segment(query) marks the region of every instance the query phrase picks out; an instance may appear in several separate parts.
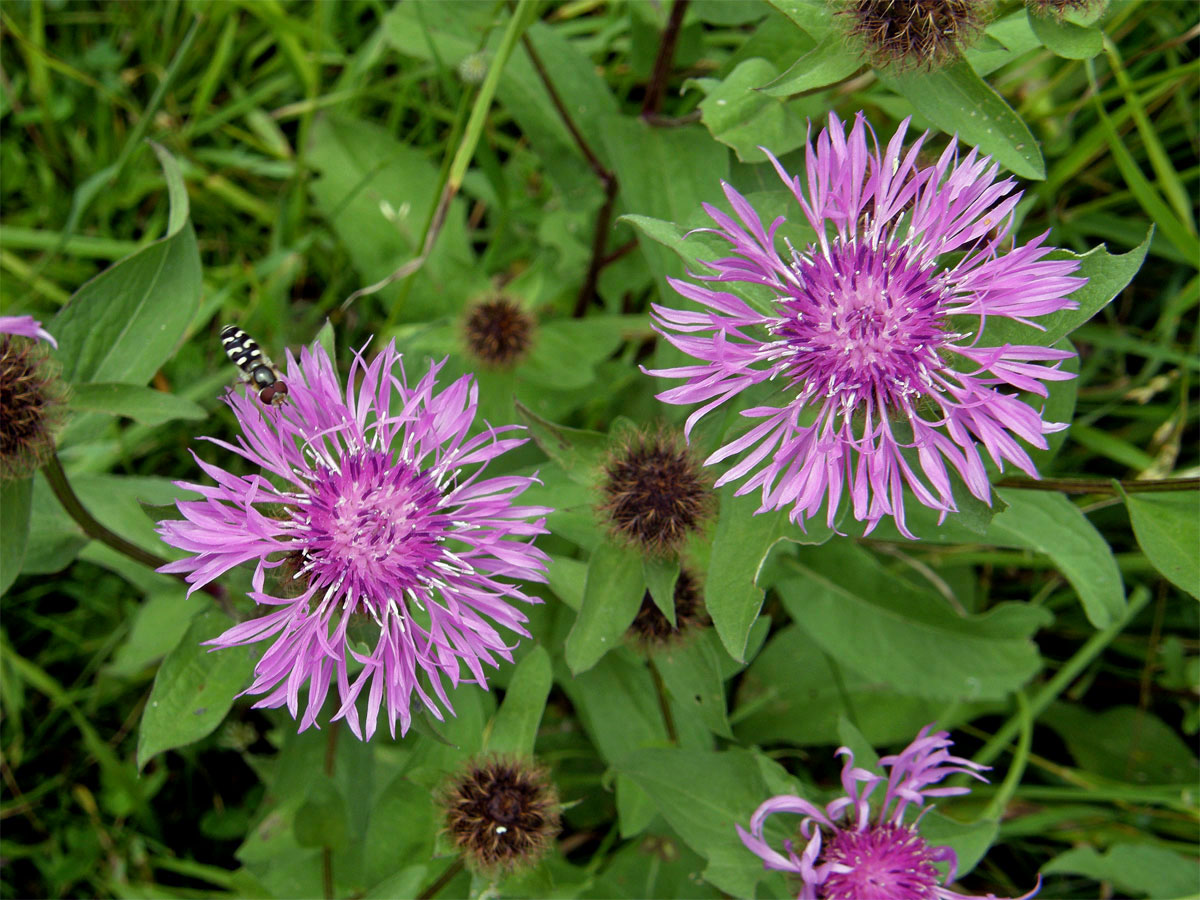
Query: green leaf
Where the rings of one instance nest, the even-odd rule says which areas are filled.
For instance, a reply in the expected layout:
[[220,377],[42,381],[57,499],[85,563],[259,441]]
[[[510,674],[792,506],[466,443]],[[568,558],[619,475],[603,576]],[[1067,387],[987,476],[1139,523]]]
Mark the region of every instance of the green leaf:
[[665,559],[645,558],[643,562],[643,576],[654,603],[671,624],[672,628],[677,627],[674,594],[680,571],[679,559]]
[[207,410],[197,404],[180,396],[138,385],[115,383],[87,383],[76,385],[72,390],[68,405],[71,410],[103,413],[115,416],[124,416],[145,425],[158,425],[175,419],[200,420],[208,416]]
[[[774,97],[782,98],[835,84],[851,76],[864,65],[861,56],[848,47],[842,35],[836,31],[827,34],[811,49],[793,63],[784,73],[761,89],[761,93]],[[771,150],[778,156],[784,151]]]
[[[1052,559],[1077,593],[1089,621],[1097,628],[1106,627],[1126,606],[1122,579],[1109,545],[1082,512],[1063,494],[1048,491],[999,488],[995,494],[1008,506],[995,515],[982,535],[962,526],[952,517],[940,526],[936,522],[936,513],[916,504],[908,520],[909,529],[922,541],[948,544],[977,543],[1036,550]],[[885,520],[871,536],[882,539],[904,540],[892,524]]]
[[719,641],[711,631],[705,631],[680,646],[669,646],[656,653],[654,659],[668,691],[677,705],[690,712],[694,712],[713,734],[728,739],[733,739],[727,713],[724,683],[722,676],[722,657],[724,653]]
[[565,659],[573,674],[577,675],[590,669],[610,650],[617,646],[639,609],[646,589],[640,555],[636,550],[605,540],[593,551],[589,564],[581,609],[565,644]]
[[761,802],[770,795],[758,762],[751,752],[739,749],[718,753],[672,749],[648,748],[633,753],[618,763],[618,769],[632,779],[649,794],[658,810],[689,847],[706,859],[705,878],[726,893],[738,897],[754,897],[756,884],[765,877],[761,860],[745,848],[737,837],[736,826],[749,827],[750,817]]
[[1078,309],[1062,311],[1038,318],[1036,327],[1001,317],[988,318],[979,342],[981,346],[999,346],[1006,343],[1051,346],[1091,319],[1126,287],[1141,267],[1154,233],[1152,227],[1140,245],[1123,254],[1111,255],[1103,244],[1082,255],[1059,249],[1047,255],[1047,259],[1076,260],[1081,264],[1074,276],[1088,280],[1068,296],[1079,305]]
[[989,819],[981,819],[968,824],[954,820],[933,810],[921,819],[920,836],[931,846],[948,846],[955,851],[957,860],[956,879],[971,872],[995,841],[999,829],[997,821]]
[[[808,124],[804,117],[779,99],[779,95],[758,88],[776,79],[778,73],[774,65],[765,59],[756,58],[743,61],[724,79],[690,79],[685,86],[694,84],[707,95],[700,103],[701,121],[716,140],[732,148],[742,162],[765,161],[767,157],[760,148],[765,147],[778,156],[803,145],[806,139]],[[847,56],[843,50],[841,60]]]
[[519,377],[538,385],[556,390],[570,390],[589,386],[595,379],[595,365],[615,352],[622,340],[621,330],[604,319],[594,320],[552,320],[541,325],[535,333],[533,345],[529,357],[518,366],[517,373]]
[[1004,698],[1027,683],[1040,669],[1040,659],[1032,635],[1051,618],[1045,610],[1024,604],[1001,604],[982,616],[967,616],[953,610],[943,598],[920,589],[885,569],[870,552],[851,543],[840,541],[802,552],[789,566],[802,575],[775,585],[789,614],[838,664],[888,685],[891,690],[917,697],[972,701]]
[[213,609],[196,616],[179,644],[167,657],[158,671],[141,719],[136,757],[139,771],[158,753],[189,744],[206,736],[218,727],[232,705],[236,693],[245,686],[253,671],[257,654],[252,647],[237,647],[212,651],[201,643],[219,636],[232,625],[228,619]]
[[1064,874],[1081,875],[1098,882],[1112,883],[1119,892],[1164,900],[1175,898],[1194,898],[1196,894],[1196,864],[1194,859],[1166,848],[1147,843],[1119,843],[1111,845],[1103,855],[1092,847],[1076,847],[1059,855],[1040,867],[1043,874]]
[[148,141],[162,168],[168,192],[169,212],[166,236],[170,237],[180,232],[187,223],[190,215],[189,200],[184,179],[178,164],[170,152],[163,146],[153,141]]
[[155,146],[166,176],[171,202],[169,234],[123,259],[80,287],[49,328],[60,344],[54,357],[62,364],[64,377],[75,386],[90,381],[144,385],[174,352],[198,307],[202,280],[200,260],[194,231],[188,219],[187,198],[178,171],[167,152]]
[[[656,128],[641,120],[622,116],[609,116],[604,133],[604,142],[618,178],[622,198],[628,206],[660,219],[685,225],[704,216],[701,204],[721,198],[720,182],[729,175],[729,154],[726,147],[711,141],[700,125],[674,128]],[[661,290],[666,276],[681,276],[686,273],[679,259],[639,236],[640,246]]]
[[161,659],[178,645],[189,627],[191,619],[207,605],[207,598],[199,593],[188,596],[183,585],[177,583],[166,588],[154,591],[148,595],[138,608],[128,635],[103,671],[107,674],[118,677],[133,677]]
[[564,471],[571,480],[583,485],[590,486],[595,485],[601,463],[609,448],[609,437],[602,433],[566,427],[548,421],[538,416],[522,404],[516,403],[516,411],[519,419],[529,429],[530,435],[539,448]]
[[1133,706],[1114,706],[1098,713],[1075,704],[1057,702],[1041,720],[1059,734],[1082,769],[1114,782],[1135,785],[1194,785],[1200,776],[1200,767],[1193,748],[1183,741],[1173,728],[1150,712]]
[[1200,493],[1193,491],[1167,492],[1122,492],[1138,544],[1157,570],[1175,585],[1200,599],[1200,556],[1196,550],[1200,545]]
[[307,796],[293,818],[293,827],[297,845],[309,848],[318,847],[341,851],[347,843],[348,815],[346,802],[328,776],[317,775]]
[[885,745],[909,741],[920,727],[935,719],[949,729],[987,712],[1004,710],[1004,702],[956,704],[952,715],[946,717],[946,701],[898,693],[892,685],[838,664],[802,627],[792,624],[777,631],[747,670],[740,683],[734,714],[737,736],[745,743],[837,746],[845,741],[839,732],[839,717],[851,714],[872,745]]
[[833,12],[829,4],[823,0],[769,0],[770,5],[787,17],[790,21],[815,40],[821,40],[831,33],[836,33],[833,20]]
[[30,531],[30,520],[34,482],[33,476],[16,480],[0,482],[0,509],[4,510],[0,518],[0,596],[9,589],[20,572],[25,555],[27,541]]
[[761,608],[764,590],[757,582],[772,549],[783,540],[801,544],[821,544],[828,540],[834,531],[819,520],[809,521],[806,532],[789,522],[787,509],[756,514],[760,501],[757,493],[735,497],[736,485],[727,485],[720,490],[720,508],[705,585],[705,603],[715,628],[729,654],[737,661],[744,662],[748,636]]
[[490,734],[485,738],[484,751],[532,758],[538,730],[552,682],[552,671],[549,655],[543,646],[535,646],[520,662],[513,673],[505,692],[504,699],[492,723]]
[[1040,180],[1045,177],[1045,166],[1039,144],[1023,121],[999,94],[974,71],[968,62],[962,59],[934,71],[880,70],[876,74],[886,86],[905,97],[924,117],[948,134],[955,134],[965,144],[978,147],[981,152],[1019,176]]
[[1069,59],[1090,59],[1103,51],[1103,34],[1098,28],[1091,26],[1084,27],[1065,20],[1060,21],[1051,16],[1040,16],[1035,14],[1032,8],[1027,8],[1028,21],[1034,33],[1044,45],[1058,56]]

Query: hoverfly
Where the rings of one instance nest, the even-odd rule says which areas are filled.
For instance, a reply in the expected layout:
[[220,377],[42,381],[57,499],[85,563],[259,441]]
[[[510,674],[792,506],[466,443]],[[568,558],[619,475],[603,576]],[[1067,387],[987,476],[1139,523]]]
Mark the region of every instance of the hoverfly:
[[229,359],[241,370],[243,378],[247,383],[259,391],[259,399],[266,405],[279,405],[286,399],[288,392],[287,385],[271,361],[261,350],[257,342],[240,328],[234,325],[227,325],[222,329],[220,337],[222,345]]

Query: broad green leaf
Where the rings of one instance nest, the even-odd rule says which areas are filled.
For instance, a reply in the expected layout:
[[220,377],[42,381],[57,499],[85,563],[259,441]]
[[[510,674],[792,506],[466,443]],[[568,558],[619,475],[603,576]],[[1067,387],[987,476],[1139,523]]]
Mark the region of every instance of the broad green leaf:
[[[921,541],[947,544],[980,543],[1003,547],[1026,548],[1043,553],[1052,559],[1077,593],[1089,621],[1097,628],[1103,628],[1124,610],[1126,603],[1122,579],[1109,545],[1087,518],[1065,495],[1049,491],[1000,488],[994,493],[1007,507],[996,514],[982,535],[964,527],[951,517],[938,526],[936,513],[918,504],[913,505],[907,525]],[[905,540],[892,524],[885,519],[871,536],[882,539]]]
[[145,425],[158,425],[175,419],[198,420],[208,417],[208,413],[204,408],[193,402],[177,395],[137,385],[116,383],[87,383],[76,385],[72,390],[68,405],[71,410],[104,413],[109,415],[126,417]]
[[595,365],[612,354],[621,343],[621,328],[601,318],[594,320],[553,320],[545,323],[536,330],[530,356],[518,365],[517,376],[539,386],[560,390],[581,388],[593,383],[595,376]]
[[672,627],[676,627],[675,589],[680,573],[679,559],[664,559],[646,558],[643,562],[643,571],[644,579],[654,603],[670,623]]
[[[609,116],[603,138],[620,184],[620,195],[627,207],[660,219],[685,225],[703,220],[702,202],[715,202],[722,196],[720,182],[729,176],[729,156],[727,148],[710,140],[700,125],[674,128],[656,128],[641,120],[622,116]],[[686,274],[680,260],[639,236],[639,243],[661,291],[667,288],[663,281],[667,275],[680,276]]]
[[60,344],[54,358],[62,364],[64,378],[75,385],[91,382],[116,382],[143,386],[174,352],[198,307],[202,280],[199,253],[193,228],[188,220],[187,196],[172,157],[156,147],[167,181],[171,204],[168,234],[110,267],[81,287],[48,327]]
[[596,483],[600,466],[609,446],[609,437],[602,433],[566,427],[552,423],[538,416],[519,402],[515,407],[519,418],[529,430],[530,435],[539,448],[564,471],[571,480],[583,485],[590,486]]
[[714,734],[727,739],[733,739],[727,714],[724,683],[722,676],[721,658],[724,654],[722,647],[711,631],[704,631],[679,646],[667,646],[654,655],[655,663],[671,696],[680,707],[694,712]]
[[920,832],[923,839],[933,846],[948,846],[955,851],[957,861],[956,878],[970,873],[995,841],[999,830],[998,822],[990,819],[980,819],[968,824],[952,819],[934,810],[921,819]]
[[1067,850],[1042,866],[1041,871],[1045,875],[1056,874],[1081,875],[1098,882],[1111,883],[1119,892],[1162,900],[1171,900],[1196,897],[1197,888],[1196,865],[1195,859],[1164,847],[1149,843],[1118,843],[1112,845],[1102,854],[1093,847],[1084,846]]
[[777,631],[747,669],[740,683],[735,709],[736,735],[745,743],[837,746],[844,741],[839,731],[839,716],[852,714],[869,742],[876,746],[906,742],[926,723],[937,720],[950,729],[979,715],[1004,709],[1004,701],[987,704],[975,703],[955,704],[953,716],[945,717],[946,701],[899,693],[890,682],[861,674],[830,655],[800,626],[791,625]]
[[1040,180],[1045,177],[1045,167],[1039,144],[1023,121],[1000,95],[973,70],[968,62],[962,59],[934,71],[910,70],[882,70],[876,73],[886,86],[903,96],[926,118],[948,134],[955,135],[965,144],[973,146],[1019,176]]
[[1033,32],[1044,45],[1058,56],[1069,59],[1091,59],[1103,51],[1103,33],[1099,28],[1092,26],[1081,26],[1066,20],[1058,20],[1052,16],[1040,16],[1035,14],[1032,8],[1027,8],[1028,19]]
[[0,483],[0,569],[0,595],[6,592],[19,574],[25,557],[27,539],[30,532],[30,518],[34,484],[33,476]]
[[836,30],[833,19],[833,8],[823,0],[767,0],[771,5],[812,38],[819,41]]
[[1200,494],[1195,491],[1174,492],[1122,492],[1139,546],[1161,574],[1177,586],[1200,599]]
[[1036,318],[1036,327],[995,316],[988,319],[980,339],[982,346],[999,346],[1004,344],[1052,346],[1092,318],[1127,286],[1141,267],[1153,235],[1152,229],[1139,245],[1123,254],[1109,254],[1106,245],[1101,245],[1082,255],[1063,250],[1052,251],[1046,259],[1077,260],[1081,266],[1073,275],[1088,280],[1068,296],[1080,307]]
[[703,877],[726,893],[738,897],[754,897],[756,886],[765,876],[761,860],[745,848],[737,837],[736,826],[749,827],[750,817],[761,802],[770,796],[755,755],[741,748],[719,753],[673,749],[650,748],[637,751],[620,761],[618,769],[631,778],[650,795],[660,813],[687,844],[707,861]]
[[549,655],[543,646],[535,646],[517,666],[506,689],[503,701],[492,723],[490,732],[485,739],[484,746],[485,751],[532,758],[538,730],[552,682],[552,673]]
[[885,684],[900,693],[933,699],[974,701],[1004,698],[1027,683],[1040,669],[1040,658],[1031,636],[1051,619],[1045,610],[1024,604],[1003,604],[978,617],[956,613],[941,597],[920,589],[886,570],[867,549],[841,541],[802,552],[792,566],[800,575],[775,585],[790,616],[840,665]]
[[[395,776],[379,793],[370,814],[370,825],[363,840],[363,857],[364,879],[368,885],[387,884],[389,880],[405,872],[412,860],[430,860],[434,846],[434,836],[441,824],[436,821],[436,809],[430,802],[430,791],[402,774]],[[380,896],[391,897],[416,896],[420,889],[418,885],[412,892]]]
[[[829,32],[815,46],[800,57],[781,75],[762,88],[761,92],[771,97],[783,98],[835,84],[842,81],[857,72],[864,64],[861,56],[848,47],[844,38],[839,32]],[[778,156],[785,150],[777,151],[770,145],[766,145]]]
[[1193,749],[1180,738],[1174,729],[1150,712],[1131,706],[1114,706],[1098,713],[1075,704],[1058,701],[1041,720],[1059,734],[1082,769],[1116,782],[1141,785],[1194,785],[1200,777],[1200,767]]
[[346,802],[328,776],[316,775],[306,798],[293,817],[293,827],[297,843],[302,847],[318,847],[341,850],[347,843],[348,813]]
[[[585,896],[610,900],[636,900],[640,898],[661,897],[677,900],[718,900],[727,896],[714,887],[699,881],[694,875],[703,868],[703,860],[679,839],[656,835],[652,840],[627,842],[612,853],[596,879],[593,888]],[[734,6],[752,5],[734,0]]]
[[176,583],[170,587],[157,590],[147,595],[137,610],[129,633],[113,656],[112,662],[104,667],[104,673],[119,677],[131,677],[140,673],[152,664],[160,660],[178,645],[189,627],[191,619],[211,601],[199,592],[188,597],[184,585]]
[[596,547],[589,562],[582,604],[574,626],[568,636],[564,650],[565,659],[573,674],[577,675],[591,668],[610,650],[619,645],[622,637],[638,611],[646,589],[640,554],[636,550],[606,540]]
[[748,636],[762,606],[763,589],[757,582],[772,548],[783,541],[814,545],[826,542],[835,532],[819,520],[809,521],[805,532],[789,521],[787,509],[756,513],[760,501],[757,492],[740,497],[734,495],[737,486],[727,485],[720,490],[720,508],[705,585],[705,603],[714,625],[726,649],[735,660],[744,662]]
[[[333,228],[360,275],[362,286],[380,283],[418,256],[429,214],[438,197],[438,173],[424,152],[401,143],[381,125],[340,114],[319,116],[311,128],[307,160],[319,175],[309,185],[316,206]],[[406,297],[406,307],[395,314],[396,321],[414,321],[443,315],[450,301],[487,288],[487,281],[475,275],[474,255],[466,236],[463,200],[459,197],[450,203],[438,239],[418,272],[409,276],[407,285],[395,280],[380,289],[377,295],[388,305]]]
[[214,610],[209,610],[195,617],[184,637],[164,661],[157,673],[141,719],[136,757],[139,771],[157,754],[197,741],[211,733],[223,720],[239,690],[245,687],[253,671],[257,652],[252,647],[237,647],[212,651],[201,643],[217,637],[232,625],[229,619]]
[[[47,574],[60,571],[73,561],[89,541],[78,524],[65,512],[42,474],[34,475],[32,508],[29,518],[29,533],[25,548],[21,571],[25,574]],[[0,515],[0,521],[8,517]]]
[[732,148],[743,163],[765,161],[767,157],[760,148],[765,147],[778,157],[804,144],[807,133],[808,124],[802,112],[779,99],[779,95],[758,89],[775,79],[778,73],[773,64],[766,60],[757,58],[743,61],[724,79],[703,78],[690,80],[687,84],[699,87],[707,95],[700,103],[701,121],[716,140]]

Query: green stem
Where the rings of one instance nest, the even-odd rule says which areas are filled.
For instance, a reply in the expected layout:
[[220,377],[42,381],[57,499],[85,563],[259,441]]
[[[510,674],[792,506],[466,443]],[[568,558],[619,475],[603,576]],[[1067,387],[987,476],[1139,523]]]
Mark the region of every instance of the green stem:
[[1038,480],[1018,478],[1005,478],[994,482],[994,486],[1031,490],[1053,491],[1071,494],[1105,494],[1116,495],[1122,490],[1128,493],[1141,493],[1195,490],[1200,489],[1200,477],[1166,479],[1117,481],[1113,479],[1099,479],[1071,478]]
[[431,900],[452,880],[463,870],[463,863],[460,857],[453,862],[431,886],[419,895],[418,900]]
[[[96,540],[136,562],[155,571],[169,561],[135,545],[106,528],[89,513],[73,490],[57,454],[53,452],[41,469],[56,497],[64,509],[89,538]],[[221,600],[226,598],[225,590],[218,585],[208,584],[199,589]]]
[[647,654],[647,663],[654,685],[666,732],[669,742],[673,745],[678,746],[678,737],[674,720],[669,704],[669,700],[662,677],[651,655]]
[[1107,627],[1093,635],[1083,646],[1042,688],[1029,703],[1027,710],[1023,705],[975,755],[974,761],[986,765],[991,763],[1004,751],[1015,736],[1025,727],[1025,723],[1035,721],[1046,709],[1097,656],[1116,638],[1149,601],[1150,593],[1146,588],[1139,586],[1131,594],[1128,605],[1123,615]]

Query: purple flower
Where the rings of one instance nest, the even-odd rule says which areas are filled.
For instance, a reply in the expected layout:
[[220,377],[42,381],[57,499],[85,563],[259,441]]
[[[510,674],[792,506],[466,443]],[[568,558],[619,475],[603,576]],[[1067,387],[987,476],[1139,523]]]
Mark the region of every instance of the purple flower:
[[[369,363],[358,353],[344,390],[326,353],[319,346],[287,359],[288,401],[279,407],[264,405],[255,394],[231,393],[227,399],[243,430],[235,445],[209,438],[263,471],[242,477],[196,458],[217,486],[179,483],[205,499],[177,503],[185,519],[159,523],[164,541],[193,555],[164,566],[162,572],[183,572],[194,590],[243,562],[255,562],[252,597],[265,613],[235,626],[211,643],[220,648],[271,640],[246,693],[266,695],[255,706],[287,708],[303,730],[315,723],[334,676],[341,702],[331,720],[343,718],[362,739],[356,700],[367,688],[365,739],[373,737],[381,705],[394,738],[398,718],[402,736],[410,726],[413,693],[438,718],[451,707],[442,681],[487,684],[483,664],[496,667],[496,657],[511,661],[511,651],[496,626],[526,637],[525,617],[511,601],[535,602],[508,579],[542,581],[547,557],[530,542],[543,528],[548,508],[512,504],[536,479],[522,476],[482,477],[487,463],[525,440],[500,435],[520,428],[486,426],[480,435],[468,436],[476,414],[477,388],[469,374],[435,394],[439,362],[411,387],[393,342]],[[278,567],[284,575],[278,596],[264,590],[265,571]],[[306,682],[309,692],[302,712],[298,693]]]
[[1017,396],[1019,391],[1048,396],[1044,383],[1074,377],[1057,367],[1072,353],[1038,346],[979,344],[989,316],[1025,322],[1078,305],[1065,297],[1086,280],[1069,276],[1078,263],[1045,259],[1044,234],[1021,246],[1005,247],[1019,193],[1012,178],[997,182],[997,167],[972,149],[962,160],[953,141],[932,167],[917,165],[925,134],[904,152],[907,118],[882,152],[859,113],[849,134],[835,116],[806,151],[806,186],[770,157],[817,235],[802,250],[775,239],[782,217],[765,230],[755,209],[728,184],[723,189],[738,219],[704,205],[717,227],[702,229],[728,240],[734,254],[707,263],[716,274],[694,276],[704,281],[738,283],[772,295],[757,308],[731,293],[671,278],[674,290],[706,308],[699,312],[654,305],[656,326],[673,345],[699,362],[649,373],[687,381],[657,396],[670,404],[703,403],[686,421],[688,435],[700,418],[754,385],[779,378],[788,394],[780,406],[753,406],[741,415],[762,421],[708,457],[707,465],[750,451],[716,482],[718,486],[756,472],[738,490],[739,495],[761,487],[762,511],[791,507],[790,519],[803,524],[827,501],[826,522],[832,527],[843,492],[849,494],[854,516],[871,530],[887,515],[908,538],[902,502],[905,484],[921,503],[944,514],[955,510],[948,467],[959,473],[973,496],[990,503],[990,487],[978,444],[1001,469],[1009,461],[1034,478],[1038,472],[1019,440],[1045,449],[1045,435],[1067,425],[1042,421],[1040,413]]
[[[841,776],[844,794],[822,808],[795,795],[776,796],[760,805],[751,818],[749,832],[737,825],[737,831],[746,847],[762,859],[765,868],[799,875],[802,886],[796,900],[960,900],[967,897],[944,886],[955,879],[957,856],[948,846],[931,846],[920,836],[917,825],[931,806],[924,806],[909,825],[903,820],[909,805],[925,803],[926,798],[968,794],[969,787],[932,786],[958,772],[986,782],[979,772],[988,768],[950,754],[947,749],[952,744],[946,732],[930,733],[927,725],[901,754],[882,757],[878,764],[888,772],[886,777],[855,766],[853,752],[844,746],[836,752],[846,757]],[[806,845],[798,856],[791,840],[785,840],[783,854],[770,846],[764,835],[767,818],[779,811],[801,815],[798,833]],[[882,783],[887,783],[875,816],[868,800],[873,791]],[[944,880],[935,866],[940,862],[948,865]],[[1039,883],[1019,900],[1033,897],[1041,887]]]
[[41,327],[41,323],[28,315],[20,316],[0,316],[0,334],[9,334],[27,337],[48,342],[57,349],[57,342],[51,334]]

